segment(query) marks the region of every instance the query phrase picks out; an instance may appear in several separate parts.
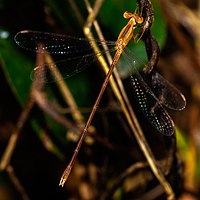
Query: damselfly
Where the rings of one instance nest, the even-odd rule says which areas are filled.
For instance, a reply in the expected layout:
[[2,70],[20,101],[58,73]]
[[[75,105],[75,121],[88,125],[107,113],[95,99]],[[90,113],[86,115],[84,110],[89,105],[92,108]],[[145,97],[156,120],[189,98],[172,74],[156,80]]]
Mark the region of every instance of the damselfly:
[[[127,45],[131,39],[134,39],[134,31],[138,24],[143,23],[143,18],[135,13],[125,12],[123,17],[130,20],[125,27],[121,31],[117,40],[114,44],[116,52],[113,59],[98,96],[86,124],[80,137],[75,151],[69,164],[65,170],[59,184],[63,186],[69,175],[74,163],[91,122],[98,107],[99,103],[109,81],[109,79],[112,74],[114,68],[117,64],[122,53],[127,64],[131,68],[131,82],[135,98],[144,114],[153,126],[161,133],[168,136],[172,135],[174,132],[174,125],[173,121],[163,106],[167,107],[174,110],[181,110],[185,107],[186,103],[185,97],[172,85],[153,69],[149,74],[138,71],[135,66],[136,62],[135,58],[132,52],[126,48]],[[16,34],[15,40],[18,45],[28,50],[52,54],[66,55],[66,60],[56,62],[56,65],[64,76],[64,77],[68,77],[81,71],[87,67],[95,58],[88,41],[85,39],[78,38],[60,34],[41,32],[26,30],[28,31],[22,31]],[[48,64],[48,67],[45,65],[46,71],[45,77],[41,77],[47,82],[52,81],[53,77],[49,69],[56,67]],[[45,66],[38,66],[32,71],[35,73],[39,73]],[[45,44],[42,48],[38,46],[41,43]],[[108,42],[109,45],[114,43]],[[95,55],[99,56],[100,52]]]

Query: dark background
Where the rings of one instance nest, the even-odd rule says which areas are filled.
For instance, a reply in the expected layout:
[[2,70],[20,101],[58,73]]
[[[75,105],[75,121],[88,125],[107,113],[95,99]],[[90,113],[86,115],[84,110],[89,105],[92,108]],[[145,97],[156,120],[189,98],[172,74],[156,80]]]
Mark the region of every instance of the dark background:
[[[25,126],[21,129],[19,138],[8,168],[0,172],[0,199],[10,200],[29,199],[100,199],[109,189],[118,176],[134,163],[145,160],[141,151],[132,135],[119,104],[115,98],[110,87],[108,87],[93,121],[97,136],[93,140],[92,144],[85,142],[81,150],[74,168],[64,188],[58,186],[60,177],[74,150],[76,143],[66,137],[68,130],[50,117],[35,105],[27,119]],[[187,1],[175,2],[153,1],[155,20],[152,29],[152,33],[157,39],[161,49],[161,55],[157,69],[164,77],[172,83],[186,96],[187,106],[182,112],[169,111],[176,125],[176,134],[170,138],[164,136],[157,132],[145,118],[137,107],[134,108],[136,112],[151,148],[157,159],[164,159],[167,153],[172,149],[178,153],[168,176],[169,181],[178,196],[183,199],[189,195],[194,199],[198,199],[199,191],[199,144],[199,124],[200,119],[199,108],[199,75],[200,71],[199,54],[199,36],[200,24],[197,12],[198,6],[196,1]],[[23,50],[14,43],[14,35],[20,30],[35,30],[73,35],[77,37],[84,37],[82,29],[88,13],[83,0],[72,1],[78,8],[78,12],[74,10],[70,1],[22,1],[0,0],[0,7],[0,148],[0,155],[2,156],[7,146],[9,139],[24,108],[30,94],[31,84],[30,74],[35,64],[36,53]],[[66,80],[72,93],[86,120],[100,88],[104,75],[99,65],[89,68],[83,72]],[[167,199],[161,188],[148,167],[134,173],[122,183],[112,199],[143,199],[150,191],[153,199]],[[104,3],[97,19],[107,40],[116,40],[121,29],[126,23],[122,16],[124,11],[128,10],[133,12],[136,7],[136,1],[128,1],[109,0]],[[61,106],[67,107],[55,83],[46,85],[46,91],[50,98]],[[143,60],[146,56],[144,45],[141,43],[134,45],[135,54]],[[130,89],[129,78],[124,83],[134,107],[134,99]],[[8,33],[8,37],[4,38],[2,33]],[[64,114],[71,120],[71,114]],[[53,148],[48,148],[49,140]],[[14,169],[14,176],[9,170]],[[20,182],[13,182],[13,177]],[[177,139],[177,150],[174,144]]]

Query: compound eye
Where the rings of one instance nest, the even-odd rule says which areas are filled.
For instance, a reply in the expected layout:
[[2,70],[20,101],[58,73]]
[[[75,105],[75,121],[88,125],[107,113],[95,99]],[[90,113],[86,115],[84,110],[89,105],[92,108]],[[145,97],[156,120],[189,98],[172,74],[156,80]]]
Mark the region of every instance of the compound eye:
[[123,17],[126,19],[128,19],[134,16],[134,14],[130,12],[126,11],[125,13],[124,11]]

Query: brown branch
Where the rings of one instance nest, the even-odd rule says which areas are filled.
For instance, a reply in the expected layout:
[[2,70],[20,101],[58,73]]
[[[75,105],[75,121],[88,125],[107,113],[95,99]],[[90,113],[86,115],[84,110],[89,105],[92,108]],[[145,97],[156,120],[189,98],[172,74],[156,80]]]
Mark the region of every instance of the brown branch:
[[24,188],[20,182],[14,171],[13,167],[10,165],[8,165],[6,169],[6,171],[8,174],[10,178],[16,189],[20,194],[22,198],[22,200],[30,200],[30,199],[27,194]]
[[21,132],[26,122],[27,121],[34,104],[34,102],[32,98],[29,98],[26,104],[17,121],[16,125],[13,130],[7,146],[5,150],[3,155],[2,156],[0,163],[0,169],[3,170],[9,165],[10,161],[14,151],[17,144],[18,139]]

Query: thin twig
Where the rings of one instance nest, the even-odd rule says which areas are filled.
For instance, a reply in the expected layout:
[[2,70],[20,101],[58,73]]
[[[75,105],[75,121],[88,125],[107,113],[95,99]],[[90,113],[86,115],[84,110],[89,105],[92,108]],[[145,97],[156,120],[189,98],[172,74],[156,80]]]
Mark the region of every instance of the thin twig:
[[115,180],[111,188],[104,192],[101,196],[101,200],[110,199],[112,199],[112,197],[114,193],[121,185],[127,177],[134,173],[138,170],[139,170],[149,167],[148,163],[146,162],[139,162],[137,163],[136,163],[132,165],[120,174]]
[[[33,98],[32,97],[32,91],[33,91],[35,87],[43,87],[42,83],[38,84],[39,83],[35,80],[34,80],[31,87],[30,95],[25,105],[23,110],[18,119],[15,127],[14,128],[10,138],[6,149],[1,159],[0,165],[0,169],[3,170],[7,167],[9,163],[17,143],[20,133],[26,122],[27,121],[31,111],[33,107],[35,102]],[[42,62],[43,62],[43,55],[40,53],[38,53],[37,56],[36,63],[39,64]]]
[[[123,110],[131,129],[137,141],[147,160],[153,172],[165,190],[168,196],[168,199],[174,199],[174,194],[172,189],[168,182],[166,180],[164,176],[159,168],[156,163],[156,161],[150,148],[145,138],[140,126],[134,113],[132,108],[128,106],[128,110],[124,103],[122,103],[122,110]],[[90,13],[84,28],[84,32],[87,38],[91,39],[92,38],[93,38],[91,31],[91,26],[94,21],[97,13],[94,14]],[[107,65],[103,58],[99,56],[98,58],[101,64],[103,65]],[[149,32],[148,30],[152,24],[151,21],[149,23],[145,22],[150,26],[145,27],[145,32]],[[98,49],[97,45],[92,42],[92,46],[94,49],[94,51],[98,51]],[[140,5],[148,6],[152,6],[151,5],[150,1],[146,1],[148,2]],[[148,9],[146,8],[142,8],[144,14],[144,11],[149,9],[149,10],[153,9],[148,7]],[[152,20],[152,15],[151,17],[146,19]],[[147,11],[151,14],[153,12]],[[110,81],[112,85],[112,78]],[[95,11],[100,9],[98,8],[99,9],[95,9]],[[93,21],[89,21],[92,20],[94,20]],[[155,58],[154,55],[153,58]]]
[[182,49],[182,50],[186,52],[186,56],[187,54],[190,58],[191,62],[192,62],[194,67],[199,71],[200,69],[199,55],[194,53],[194,49],[190,44],[189,42],[183,34],[183,33],[179,27],[178,22],[175,16],[173,16],[175,11],[172,3],[168,2],[170,1],[161,0],[161,5],[164,12],[169,25],[169,30],[170,28],[171,32]]
[[80,11],[78,7],[74,1],[75,0],[68,0],[68,1],[71,6],[71,7],[73,10],[75,14],[75,16],[76,16],[79,23],[81,27],[85,24],[84,23],[83,16],[82,16]]
[[79,110],[77,105],[71,93],[59,71],[56,67],[53,60],[49,54],[46,54],[45,57],[46,63],[54,64],[55,67],[51,68],[50,67],[51,72],[54,76],[57,81],[58,79],[57,83],[61,92],[62,95],[67,104],[68,104],[69,108],[73,110],[72,114],[71,112],[73,118],[77,124],[81,127],[85,126],[84,125],[84,118]]
[[28,100],[24,108],[17,121],[16,125],[13,130],[10,137],[8,144],[2,156],[0,163],[0,169],[3,170],[9,165],[10,161],[14,151],[17,144],[18,139],[21,132],[25,124],[28,119],[30,112],[32,109],[34,104],[34,100],[32,98],[28,98]]
[[22,198],[22,200],[30,200],[30,199],[27,194],[24,188],[20,182],[14,171],[13,167],[10,165],[8,165],[6,169],[6,171],[8,174],[10,178],[16,189],[20,194]]
[[[41,79],[45,77],[45,76],[46,75],[41,73],[45,73],[45,68],[44,70],[40,70],[39,74],[35,73],[35,80],[39,80],[39,82],[36,81],[35,86],[32,91],[32,96],[39,107],[56,121],[74,133],[78,135],[81,133],[82,127],[77,123],[75,123],[66,118],[61,114],[57,112],[57,110],[54,105],[48,98],[46,92],[43,91],[43,89],[42,85],[44,84],[44,80]],[[72,100],[69,100],[69,96],[67,95],[71,95],[68,90],[67,86],[66,86],[62,77],[60,73],[57,69],[58,68],[53,68],[52,72],[54,73],[55,79],[59,80],[58,83],[59,84],[64,96],[68,101],[71,101],[71,107],[76,110],[76,112],[80,113],[75,103],[73,101],[71,96],[70,99]],[[105,145],[107,148],[112,149],[112,145],[99,136],[95,135],[97,134],[92,134],[96,131],[94,129],[90,129],[89,133],[88,135],[98,141]],[[45,56],[47,60],[47,63],[51,63],[53,62],[51,58],[47,56]],[[80,115],[78,113],[78,118],[75,119],[78,123],[78,119],[80,119]],[[46,66],[40,64],[41,68],[42,66]]]

